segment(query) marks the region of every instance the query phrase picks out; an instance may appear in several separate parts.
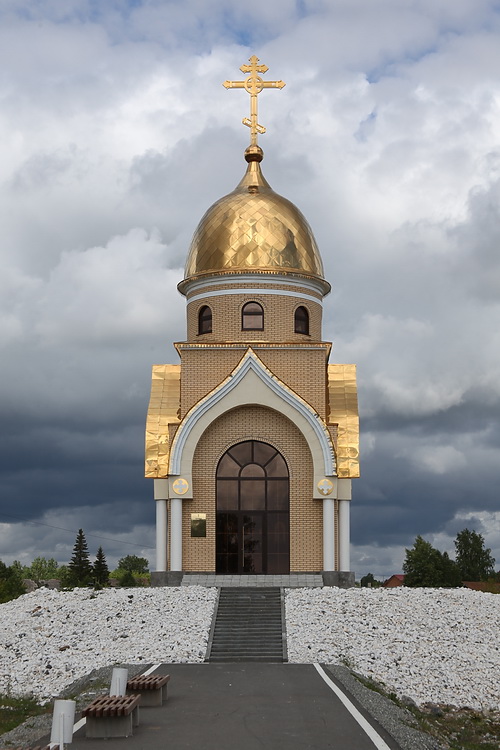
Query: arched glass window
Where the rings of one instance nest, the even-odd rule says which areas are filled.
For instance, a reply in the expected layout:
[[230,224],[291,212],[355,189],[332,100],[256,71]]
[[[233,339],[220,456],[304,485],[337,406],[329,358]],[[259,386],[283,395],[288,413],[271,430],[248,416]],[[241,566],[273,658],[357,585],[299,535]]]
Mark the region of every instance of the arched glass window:
[[290,509],[288,468],[283,456],[271,445],[258,441],[245,441],[231,447],[222,457],[217,468],[216,481],[216,572],[223,574],[247,574],[251,573],[286,574],[290,573]]
[[295,311],[294,324],[294,329],[295,333],[304,334],[309,335],[309,314],[307,309],[303,306],[299,306]]
[[247,302],[242,309],[242,330],[264,330],[264,312],[262,306],[256,302]]
[[212,333],[212,312],[210,307],[206,306],[202,306],[199,311],[198,320],[198,334]]

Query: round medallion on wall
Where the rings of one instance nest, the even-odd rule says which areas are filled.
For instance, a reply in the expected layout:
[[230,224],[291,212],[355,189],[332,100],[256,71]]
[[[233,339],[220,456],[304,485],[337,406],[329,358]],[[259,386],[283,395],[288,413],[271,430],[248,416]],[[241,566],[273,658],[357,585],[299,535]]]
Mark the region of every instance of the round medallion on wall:
[[189,484],[186,479],[182,478],[178,478],[173,482],[172,487],[175,493],[179,495],[183,495],[187,492],[189,488]]
[[329,479],[325,478],[318,482],[317,486],[319,491],[322,495],[327,496],[331,494],[333,490],[334,486],[332,482]]

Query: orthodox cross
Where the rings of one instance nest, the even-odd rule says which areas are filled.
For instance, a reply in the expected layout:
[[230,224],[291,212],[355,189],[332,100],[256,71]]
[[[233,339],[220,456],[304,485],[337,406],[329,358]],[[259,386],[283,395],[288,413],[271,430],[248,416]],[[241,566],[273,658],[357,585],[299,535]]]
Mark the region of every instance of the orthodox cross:
[[282,88],[286,85],[282,80],[276,81],[264,81],[257,73],[266,73],[269,68],[265,65],[259,65],[259,59],[255,55],[249,58],[250,65],[245,64],[240,67],[241,72],[251,74],[243,81],[230,81],[226,80],[223,85],[226,89],[233,88],[244,88],[249,94],[251,98],[250,118],[243,118],[242,123],[250,128],[251,136],[251,145],[257,145],[257,133],[261,134],[266,132],[266,128],[258,123],[257,95],[265,88]]

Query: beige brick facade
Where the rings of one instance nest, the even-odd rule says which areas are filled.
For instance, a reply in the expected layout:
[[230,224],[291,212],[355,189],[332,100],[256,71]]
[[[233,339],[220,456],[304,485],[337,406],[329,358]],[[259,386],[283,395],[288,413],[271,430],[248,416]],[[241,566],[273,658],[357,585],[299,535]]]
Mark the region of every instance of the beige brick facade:
[[[314,349],[294,349],[290,348],[278,349],[256,348],[258,356],[274,375],[286,384],[313,407],[323,419],[325,419],[326,405],[326,350],[322,348]],[[245,353],[246,348],[231,349],[211,348],[207,347],[202,349],[181,349],[181,418],[202,398],[220,384],[234,369]]]
[[[323,297],[330,291],[311,229],[296,207],[272,191],[260,172],[261,151],[246,150],[247,173],[234,192],[214,204],[204,216],[196,230],[186,266],[186,277],[177,285],[187,302],[187,341],[175,343],[181,362],[180,366],[156,366],[153,370],[153,383],[146,433],[146,476],[154,478],[157,507],[157,555],[161,571],[221,572],[284,571],[288,567],[285,504],[286,488],[285,469],[273,452],[255,444],[235,449],[222,466],[232,467],[219,483],[229,499],[217,518],[216,475],[220,458],[233,446],[244,441],[261,441],[274,447],[283,456],[289,471],[290,533],[290,572],[348,571],[350,478],[359,475],[356,377],[354,365],[328,365],[331,344],[322,340]],[[243,328],[243,307],[248,303],[258,303],[263,310],[248,311]],[[192,514],[200,514],[199,527],[191,527]],[[190,535],[203,530],[203,515],[206,521],[206,536]],[[169,501],[168,542],[170,553],[167,561],[167,506]],[[237,476],[236,487],[223,485]],[[247,518],[254,508],[258,522]],[[216,519],[220,546],[216,551]],[[253,482],[256,476],[264,477],[263,483]]]
[[[193,465],[193,500],[183,502],[183,566],[185,571],[215,571],[216,473],[218,461],[228,448],[241,441],[253,439],[269,443],[280,451],[288,465],[290,478],[290,571],[318,571],[322,569],[322,502],[311,497],[312,477],[312,462],[307,444],[303,436],[294,424],[280,414],[257,406],[235,409],[221,417],[206,430],[198,444]],[[190,520],[192,513],[207,513],[207,538],[191,538]]]
[[[187,303],[187,333],[188,341],[216,342],[247,342],[262,341],[285,342],[321,342],[322,307],[321,300],[314,302],[300,295],[292,296],[258,293],[252,294],[223,294]],[[264,308],[264,331],[241,331],[241,313],[243,305],[251,301],[257,302]],[[294,333],[294,313],[298,306],[305,306],[309,313],[309,335]],[[212,309],[212,333],[198,335],[198,319],[199,311],[206,304]],[[231,285],[230,289],[233,293],[238,288]],[[269,292],[269,287],[265,287],[265,291]],[[307,291],[309,297],[312,293]]]

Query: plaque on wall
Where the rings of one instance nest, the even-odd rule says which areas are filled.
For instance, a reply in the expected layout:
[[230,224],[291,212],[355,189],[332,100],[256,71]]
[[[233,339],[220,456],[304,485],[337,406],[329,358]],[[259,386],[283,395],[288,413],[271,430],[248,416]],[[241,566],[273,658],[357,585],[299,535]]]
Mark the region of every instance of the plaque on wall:
[[191,513],[191,537],[206,537],[206,513]]

